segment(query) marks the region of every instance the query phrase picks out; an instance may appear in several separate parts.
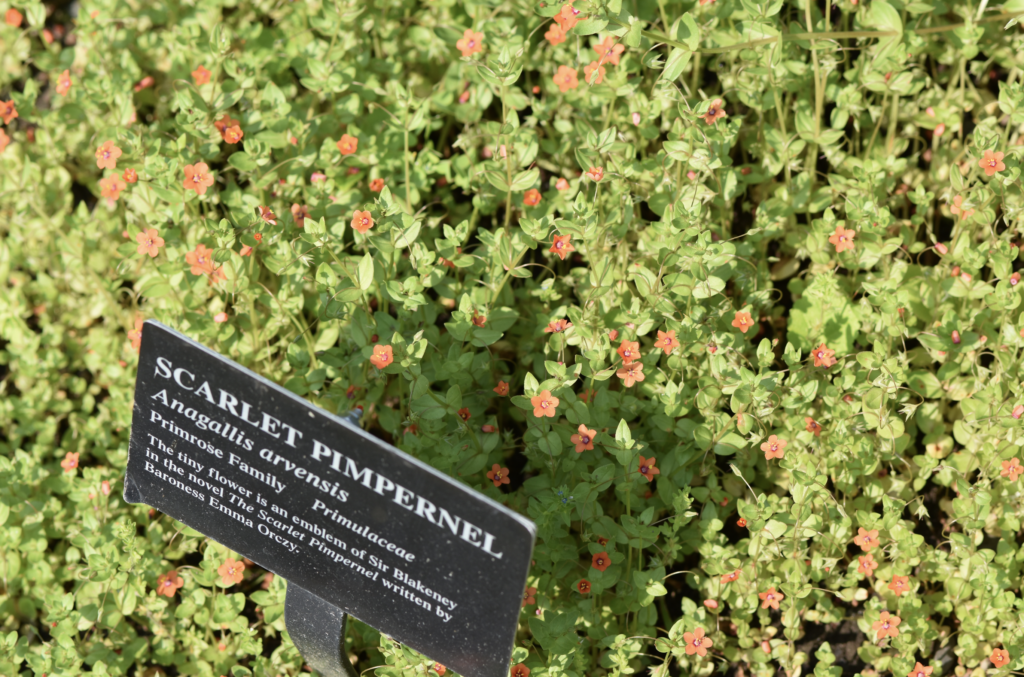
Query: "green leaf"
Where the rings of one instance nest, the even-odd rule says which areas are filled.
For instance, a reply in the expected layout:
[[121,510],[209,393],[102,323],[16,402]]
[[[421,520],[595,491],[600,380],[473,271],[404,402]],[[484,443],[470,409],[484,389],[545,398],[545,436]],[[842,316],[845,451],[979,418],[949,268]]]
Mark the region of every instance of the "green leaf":
[[691,14],[687,12],[674,24],[673,35],[676,41],[682,42],[688,46],[691,52],[697,50],[700,45],[700,33],[699,28],[695,20]]
[[239,151],[231,155],[228,159],[229,164],[236,169],[242,172],[253,172],[257,167],[256,163],[246,151]]
[[373,258],[368,252],[359,262],[357,272],[357,281],[361,290],[365,291],[369,289],[373,282],[374,276],[374,265]]
[[623,43],[629,47],[635,48],[640,46],[642,35],[642,22],[640,19],[633,17],[628,30],[623,39]]
[[317,283],[332,289],[336,287],[338,282],[338,278],[337,275],[328,263],[323,263],[318,266],[315,279]]
[[672,82],[678,79],[689,62],[691,57],[692,52],[676,47],[674,47],[671,51],[664,70],[659,80]]

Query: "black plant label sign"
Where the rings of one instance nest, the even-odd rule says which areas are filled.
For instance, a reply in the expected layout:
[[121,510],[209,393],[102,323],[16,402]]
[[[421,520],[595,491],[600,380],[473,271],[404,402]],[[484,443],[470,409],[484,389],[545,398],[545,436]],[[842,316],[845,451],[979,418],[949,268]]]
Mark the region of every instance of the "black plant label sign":
[[471,677],[507,677],[535,535],[535,524],[377,438],[159,323],[148,320],[143,329],[125,485],[125,501],[152,506],[336,606],[356,618],[454,670]]

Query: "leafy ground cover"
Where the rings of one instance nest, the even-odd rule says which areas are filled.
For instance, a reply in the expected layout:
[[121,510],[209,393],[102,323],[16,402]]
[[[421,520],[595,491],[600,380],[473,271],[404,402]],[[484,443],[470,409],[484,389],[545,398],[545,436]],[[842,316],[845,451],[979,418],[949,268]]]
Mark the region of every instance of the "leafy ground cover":
[[[285,583],[165,516],[120,500],[141,323],[155,317],[334,412],[361,408],[364,428],[536,521],[539,534],[510,673],[516,677],[697,674],[1006,675],[1023,665],[1022,578],[1021,273],[1022,2],[807,0],[343,1],[211,0],[157,3],[87,0],[79,3],[0,3],[0,504],[0,675],[296,675],[306,670],[282,622]],[[347,650],[360,673],[439,675],[450,671],[356,623]]]

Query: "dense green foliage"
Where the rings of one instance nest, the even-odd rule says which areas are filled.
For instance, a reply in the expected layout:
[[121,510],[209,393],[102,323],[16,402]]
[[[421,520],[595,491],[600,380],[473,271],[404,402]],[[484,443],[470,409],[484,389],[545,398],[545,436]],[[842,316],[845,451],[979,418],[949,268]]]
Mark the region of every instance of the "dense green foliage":
[[[304,669],[282,618],[285,583],[249,564],[241,576],[224,565],[232,553],[155,511],[120,500],[141,320],[156,318],[335,413],[362,406],[364,428],[536,521],[540,530],[514,656],[535,677],[710,673],[738,666],[742,674],[910,673],[918,661],[945,675],[1024,666],[1020,473],[1022,404],[1020,262],[1024,36],[1014,20],[1024,1],[842,0],[828,7],[799,0],[576,0],[574,6],[519,0],[84,1],[79,5],[0,5],[0,318],[0,675],[295,675]],[[444,669],[357,622],[348,649],[360,672],[434,674]]]

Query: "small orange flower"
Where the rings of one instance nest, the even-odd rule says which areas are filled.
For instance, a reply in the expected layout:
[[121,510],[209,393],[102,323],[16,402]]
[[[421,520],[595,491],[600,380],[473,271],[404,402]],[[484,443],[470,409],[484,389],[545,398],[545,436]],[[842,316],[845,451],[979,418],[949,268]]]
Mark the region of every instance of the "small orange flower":
[[159,237],[157,229],[150,228],[144,232],[140,232],[136,237],[136,240],[139,245],[137,249],[137,254],[149,254],[150,258],[155,258],[159,252],[159,248],[164,246],[165,242],[163,238]]
[[537,589],[534,587],[527,587],[524,593],[523,597],[522,608],[532,605],[536,603],[535,596]]
[[760,448],[765,454],[766,460],[777,459],[783,458],[784,454],[784,449],[788,444],[787,440],[780,439],[775,435],[771,435],[766,442],[762,443]]
[[605,68],[597,61],[593,61],[584,67],[585,80],[588,84],[593,85],[602,84],[605,74]]
[[13,119],[19,117],[15,104],[12,99],[11,101],[0,101],[0,116],[3,120],[4,124],[10,124]]
[[1020,474],[1024,473],[1024,468],[1017,457],[1014,457],[1008,461],[1001,461],[1002,469],[1000,475],[1005,478],[1009,478],[1010,481],[1016,481]]
[[741,573],[740,568],[730,573],[723,575],[720,580],[721,583],[725,584],[733,582],[738,579]]
[[713,646],[713,641],[709,638],[705,636],[705,630],[699,626],[692,632],[685,632],[683,636],[685,646],[684,651],[687,655],[696,655],[703,658],[707,653],[707,650]]
[[996,173],[1005,170],[1005,164],[1003,163],[1004,153],[997,151],[985,151],[983,157],[979,162],[979,166],[983,169],[986,175],[990,177]]
[[347,134],[343,134],[343,135],[336,145],[342,155],[345,156],[356,153],[358,148],[358,139]]
[[184,170],[185,178],[183,184],[186,190],[195,190],[198,195],[203,196],[208,188],[214,184],[214,179],[207,164],[203,162],[199,162],[193,165],[185,165]]
[[564,93],[571,89],[576,89],[578,85],[577,71],[571,67],[562,65],[558,67],[558,71],[553,77],[554,84],[558,86],[561,92]]
[[740,329],[741,332],[745,334],[754,324],[753,320],[749,312],[741,311],[736,312],[733,320],[731,326]]
[[564,260],[567,254],[575,250],[574,246],[571,243],[571,234],[565,235],[558,235],[554,235],[554,240],[549,252],[554,253],[562,260]]
[[258,208],[258,215],[263,221],[271,225],[277,225],[276,216],[270,208],[266,206],[260,205]]
[[854,543],[862,548],[863,551],[868,552],[879,545],[878,538],[878,530],[866,530],[861,526],[858,530],[858,534],[854,539]]
[[9,8],[5,14],[5,23],[10,26],[17,28],[20,27],[23,19],[23,15],[19,11],[14,8]]
[[603,552],[592,555],[592,567],[602,572],[606,570],[611,565],[610,559],[607,552]]
[[244,133],[238,125],[234,125],[224,130],[222,137],[225,142],[232,145],[237,144],[244,137]]
[[544,36],[552,46],[556,46],[566,41],[566,33],[558,23],[552,23],[549,27]]
[[523,664],[520,663],[512,667],[510,671],[510,677],[529,677],[530,669]]
[[292,203],[294,204],[290,207],[290,211],[296,224],[300,227],[304,227],[304,220],[311,218],[309,210],[307,205],[301,205],[297,203]]
[[194,275],[212,274],[214,265],[212,256],[213,251],[202,244],[197,244],[194,251],[186,253],[186,263],[191,266],[190,272]]
[[226,276],[223,271],[223,267],[218,267],[209,274],[209,280],[211,284],[214,284],[221,281],[226,281]]
[[141,346],[142,333],[144,326],[144,321],[141,317],[137,317],[134,322],[134,329],[128,332],[127,337],[130,340],[133,350],[138,353]]
[[604,175],[604,171],[602,166],[598,166],[596,167],[592,167],[587,170],[586,176],[596,183],[601,181]]
[[593,48],[598,54],[601,63],[607,63],[611,65],[619,65],[621,55],[625,50],[624,45],[618,44],[613,36],[607,36],[602,42],[597,44]]
[[485,474],[493,483],[495,487],[499,487],[503,484],[509,484],[510,480],[508,476],[508,468],[504,468],[497,464],[493,464],[492,469]]
[[221,582],[226,586],[233,585],[239,583],[243,580],[243,573],[245,569],[245,564],[228,557],[218,569],[218,574],[221,578]]
[[557,408],[559,404],[559,399],[551,395],[550,391],[544,390],[538,395],[531,398],[531,403],[534,408],[534,416],[539,418],[542,417],[557,417]]
[[70,90],[72,83],[69,70],[64,70],[58,77],[56,83],[56,92],[63,97]]
[[933,668],[930,666],[923,666],[920,662],[916,662],[914,668],[908,673],[907,677],[928,677],[932,674]]
[[503,397],[508,395],[509,391],[509,384],[503,381],[499,381],[498,385],[492,390],[497,394]]
[[569,181],[564,178],[560,178],[556,181],[555,188],[559,191],[568,190],[570,187]]
[[112,175],[100,180],[99,184],[101,191],[101,196],[113,200],[118,200],[121,191],[125,190],[127,186],[123,180],[116,175]]
[[804,417],[805,423],[805,429],[809,432],[813,433],[816,437],[820,435],[822,431],[822,427],[813,418],[809,417]]
[[765,592],[759,593],[759,597],[762,601],[761,608],[766,609],[771,608],[777,610],[779,609],[779,603],[786,597],[783,593],[776,591],[775,587],[771,587]]
[[536,189],[528,189],[524,195],[523,200],[523,204],[529,206],[535,206],[541,202],[541,193]]
[[374,222],[369,211],[357,211],[355,213],[351,222],[351,227],[357,231],[364,234],[373,227]]
[[[962,209],[963,196],[959,195],[954,197],[953,203],[950,207],[951,214],[960,215],[960,219],[967,219],[975,213],[975,210],[970,208],[966,209]],[[946,249],[943,245],[941,249]],[[944,255],[947,251],[942,251]],[[940,245],[936,245],[937,249]]]
[[191,74],[197,86],[201,86],[210,82],[211,72],[206,69],[203,65],[199,65]]
[[835,351],[828,348],[824,342],[812,351],[812,355],[814,359],[814,366],[819,367],[823,366],[828,368],[837,363],[837,361],[834,357]]
[[116,163],[118,158],[122,155],[122,151],[116,146],[112,140],[107,140],[97,148],[95,154],[97,167],[101,169],[116,169]]
[[463,37],[457,41],[456,46],[460,51],[463,57],[469,57],[476,53],[483,52],[483,46],[484,34],[475,32],[471,29],[466,29],[463,34]]
[[593,442],[598,431],[588,429],[586,425],[581,424],[578,428],[578,433],[571,436],[571,443],[575,445],[575,449],[576,453],[581,453],[585,450],[590,450],[594,449]]
[[573,326],[572,323],[564,319],[558,319],[550,322],[548,326],[544,329],[544,333],[560,333]]
[[473,315],[471,321],[474,326],[481,328],[485,327],[486,321],[486,316],[478,314],[474,308]]
[[457,414],[459,418],[465,422],[471,418],[471,414],[468,408],[464,407],[458,410]]
[[836,253],[841,253],[846,250],[854,250],[854,239],[856,235],[855,231],[849,230],[838,224],[833,234],[829,237],[828,241],[836,247]]
[[721,99],[715,99],[711,104],[706,113],[702,117],[707,125],[714,125],[718,120],[727,116],[726,112],[723,109],[723,103]]
[[902,576],[895,575],[887,587],[899,596],[904,592],[909,590],[909,576]]
[[631,387],[637,382],[641,382],[645,380],[645,376],[643,373],[643,364],[637,361],[624,366],[616,372],[617,377],[622,379],[624,387]]
[[997,668],[1000,668],[1006,665],[1010,662],[1010,657],[1008,652],[1004,649],[994,649],[989,658],[990,662]]
[[176,591],[182,587],[184,583],[183,579],[173,570],[158,577],[156,589],[158,595],[163,595],[169,598],[174,597]]
[[65,472],[71,472],[77,468],[79,463],[79,453],[67,452],[65,457],[60,464]]
[[376,178],[370,181],[369,187],[372,192],[381,192],[385,185],[383,178]]
[[666,355],[671,354],[679,344],[676,338],[676,333],[673,329],[666,332],[658,330],[657,335],[657,339],[654,344],[654,347],[662,349]]
[[585,579],[581,579],[577,584],[578,591],[582,594],[588,594],[591,590],[591,583]]
[[747,521],[743,518],[739,518],[736,523],[738,527],[743,528],[747,526]]
[[572,4],[571,0],[561,7],[559,14],[554,17],[554,21],[558,23],[565,32],[571,30],[579,21],[580,10],[575,9]]
[[391,345],[378,345],[373,346],[373,354],[370,359],[370,362],[379,369],[383,369],[393,363],[393,350]]
[[230,127],[239,125],[239,121],[231,118],[229,114],[225,113],[221,119],[214,122],[215,129],[223,135],[226,130]]
[[876,639],[882,639],[886,637],[897,637],[899,633],[898,627],[901,622],[901,618],[895,615],[891,615],[888,611],[882,611],[880,617],[880,619],[872,624],[872,630],[877,631]]
[[662,472],[655,465],[656,461],[655,457],[646,458],[640,454],[639,459],[640,459],[637,472],[649,482],[653,481],[654,477]]
[[639,342],[634,342],[624,339],[617,350],[617,352],[623,361],[624,364],[628,365],[640,358],[639,346]]
[[136,170],[133,168],[129,168],[124,171],[122,178],[125,182],[129,184],[135,184],[138,180],[138,176]]

